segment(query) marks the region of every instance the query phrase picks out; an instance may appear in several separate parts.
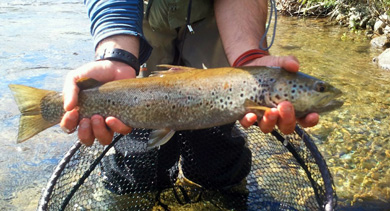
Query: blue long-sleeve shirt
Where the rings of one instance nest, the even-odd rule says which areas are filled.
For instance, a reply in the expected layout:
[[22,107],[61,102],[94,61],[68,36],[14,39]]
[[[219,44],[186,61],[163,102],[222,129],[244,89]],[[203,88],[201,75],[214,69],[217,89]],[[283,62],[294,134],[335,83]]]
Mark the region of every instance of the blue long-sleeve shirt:
[[143,34],[142,26],[143,16],[143,0],[85,0],[84,2],[88,10],[88,15],[91,21],[91,33],[94,38],[94,43],[95,47],[102,40],[110,36],[122,34],[126,34],[140,37],[139,61],[141,65],[147,60],[151,53],[152,48],[146,40]]

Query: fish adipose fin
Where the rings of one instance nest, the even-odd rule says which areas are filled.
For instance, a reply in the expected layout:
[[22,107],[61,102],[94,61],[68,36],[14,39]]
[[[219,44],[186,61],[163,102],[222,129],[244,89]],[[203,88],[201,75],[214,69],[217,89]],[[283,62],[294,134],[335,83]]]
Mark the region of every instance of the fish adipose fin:
[[149,150],[162,145],[166,143],[172,138],[175,133],[175,131],[174,130],[166,129],[162,129],[158,130],[153,130],[150,134],[147,149]]
[[19,109],[21,113],[19,124],[19,129],[18,133],[17,144],[25,141],[40,132],[60,122],[50,122],[46,120],[42,117],[41,108],[40,106],[43,98],[51,93],[56,93],[53,91],[43,90],[21,85],[10,84],[9,87],[13,93],[16,102]]

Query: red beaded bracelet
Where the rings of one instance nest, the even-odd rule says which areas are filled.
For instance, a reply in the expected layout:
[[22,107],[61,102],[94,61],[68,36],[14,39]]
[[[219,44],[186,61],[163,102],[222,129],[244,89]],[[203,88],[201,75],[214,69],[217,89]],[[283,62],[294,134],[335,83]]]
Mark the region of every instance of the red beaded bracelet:
[[235,61],[232,66],[234,67],[238,67],[243,65],[248,62],[258,58],[261,58],[270,54],[268,53],[270,52],[259,49],[251,49],[253,50],[249,50],[240,55]]

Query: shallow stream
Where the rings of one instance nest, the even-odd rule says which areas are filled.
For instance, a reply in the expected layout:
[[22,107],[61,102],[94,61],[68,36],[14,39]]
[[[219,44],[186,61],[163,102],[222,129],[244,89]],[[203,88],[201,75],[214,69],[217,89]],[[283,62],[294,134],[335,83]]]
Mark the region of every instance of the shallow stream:
[[[371,48],[368,41],[361,35],[349,32],[346,28],[330,25],[327,20],[299,19],[280,16],[275,43],[271,50],[272,55],[295,55],[300,59],[301,71],[325,80],[342,90],[344,94],[345,105],[340,109],[322,116],[319,124],[315,128],[306,129],[315,139],[332,172],[339,200],[339,207],[351,206],[357,208],[389,207],[390,200],[390,72],[379,69],[370,61],[381,52]],[[39,0],[31,1],[3,0],[0,4],[0,90],[0,125],[0,144],[2,148],[0,155],[0,210],[35,210],[42,190],[59,160],[72,144],[73,137],[69,137],[56,126],[28,141],[21,144],[15,144],[19,114],[7,85],[13,83],[54,90],[61,90],[66,72],[92,60],[93,56],[92,40],[89,34],[89,22],[81,0]]]

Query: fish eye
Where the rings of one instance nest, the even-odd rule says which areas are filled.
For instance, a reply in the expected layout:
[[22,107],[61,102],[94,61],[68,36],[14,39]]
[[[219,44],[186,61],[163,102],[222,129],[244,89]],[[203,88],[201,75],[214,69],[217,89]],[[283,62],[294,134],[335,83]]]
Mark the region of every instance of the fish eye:
[[315,89],[317,92],[325,92],[326,90],[326,84],[322,82],[318,82],[317,84],[316,82]]

